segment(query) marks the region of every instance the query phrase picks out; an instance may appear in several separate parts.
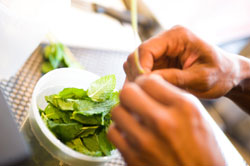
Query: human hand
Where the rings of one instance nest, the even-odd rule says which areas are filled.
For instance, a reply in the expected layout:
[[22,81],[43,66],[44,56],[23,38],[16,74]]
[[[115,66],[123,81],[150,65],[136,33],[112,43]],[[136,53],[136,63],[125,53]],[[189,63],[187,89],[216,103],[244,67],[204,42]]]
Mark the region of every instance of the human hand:
[[[238,58],[236,55],[228,54],[219,49],[208,44],[183,27],[177,26],[162,34],[151,39],[139,46],[139,57],[142,68],[144,69],[146,73],[153,73],[161,75],[164,79],[173,84],[190,92],[200,98],[215,98],[220,97],[226,94],[236,85],[241,81],[239,74],[240,66],[238,63]],[[132,53],[124,64],[124,69],[129,81],[134,81],[136,77],[140,74],[135,63],[134,53]]]
[[203,118],[200,113],[200,105],[198,99],[191,95],[179,89],[168,83],[158,76],[153,75],[151,76],[141,76],[133,83],[127,83],[121,92],[120,97],[120,105],[113,109],[112,114],[113,124],[109,130],[108,137],[120,151],[129,166],[214,166],[221,166],[225,165],[224,159],[221,154],[214,136],[209,125]]

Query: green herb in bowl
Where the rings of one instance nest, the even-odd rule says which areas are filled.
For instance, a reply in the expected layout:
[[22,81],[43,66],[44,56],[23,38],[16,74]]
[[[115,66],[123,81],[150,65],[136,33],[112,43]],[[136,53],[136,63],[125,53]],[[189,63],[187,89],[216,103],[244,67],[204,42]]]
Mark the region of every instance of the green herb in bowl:
[[110,111],[113,107],[119,103],[119,92],[115,91],[116,79],[114,75],[107,75],[93,82],[87,90],[80,89],[76,88],[66,88],[57,94],[46,96],[45,98],[48,104],[46,108],[43,110],[40,109],[40,114],[43,120],[52,133],[61,141],[68,146],[73,149],[81,153],[92,156],[106,156],[111,155],[111,151],[116,148],[108,141],[107,136],[107,130],[111,122],[111,118]]

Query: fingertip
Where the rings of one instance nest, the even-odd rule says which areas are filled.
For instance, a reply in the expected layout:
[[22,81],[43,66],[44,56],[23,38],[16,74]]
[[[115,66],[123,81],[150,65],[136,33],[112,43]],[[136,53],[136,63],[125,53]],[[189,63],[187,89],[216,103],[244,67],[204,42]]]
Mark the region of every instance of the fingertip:
[[127,61],[125,63],[124,61],[123,68],[126,75],[126,80],[129,81],[133,81],[133,75],[131,73],[131,67],[130,69],[129,65]]
[[143,75],[136,78],[138,79],[134,80],[136,81],[134,82],[140,86],[142,86],[150,82],[155,82],[157,83],[159,81],[164,81],[164,79],[159,75],[154,73],[152,74]]
[[[149,75],[149,79],[155,83],[159,85],[161,85],[165,87],[167,89],[177,89],[177,88],[174,84],[173,85],[171,81],[170,83],[170,80],[165,79],[163,75],[160,74],[162,72],[160,71],[156,71],[156,73],[153,73]],[[159,74],[157,74],[158,72]]]
[[120,132],[118,131],[114,123],[112,124],[111,124],[108,130],[107,137],[117,148],[120,148],[122,145],[124,141],[122,140],[121,142],[121,139],[123,139],[121,136]]
[[115,122],[114,122],[109,126],[108,131],[109,134],[111,132],[112,134],[112,130],[113,131],[115,126]]
[[153,74],[161,74],[161,70],[154,70],[150,73]]
[[162,76],[161,76],[159,72],[159,74],[155,73],[151,73],[151,75],[150,73],[148,77],[150,78],[148,79],[155,80],[160,81],[158,80],[163,81],[164,80]]
[[141,85],[144,83],[147,78],[147,75],[141,75],[137,77],[135,81],[136,84]]
[[163,78],[164,72],[163,74],[162,70],[156,70],[152,71],[150,75],[156,76],[154,75],[159,76]]
[[132,83],[133,82],[128,82],[125,84],[124,85],[121,91],[120,92],[119,98],[120,100],[120,104],[122,104],[127,96],[129,95],[129,92],[131,88],[130,87]]
[[157,70],[152,73],[153,74],[155,74],[161,77],[162,77],[162,79],[165,83],[169,84],[169,83],[180,88],[181,88],[185,85],[185,81],[184,81],[186,77],[185,78],[184,72],[183,70],[175,69],[160,69],[162,70]]
[[158,88],[159,84],[161,84],[166,82],[162,77],[156,74],[147,74],[149,75],[144,75],[137,78],[135,82],[136,84],[140,86],[140,88],[146,92],[147,93],[149,92],[147,91],[152,91],[152,89],[157,89],[157,86]]
[[128,96],[131,96],[131,92],[132,94],[134,90],[137,86],[134,82],[126,82],[128,83],[124,84],[123,88],[120,93],[120,101],[122,102],[123,99]]
[[134,58],[135,52],[132,53],[128,56],[127,61],[129,64],[133,64],[134,62]]
[[115,120],[116,113],[119,106],[120,105],[116,106],[111,110],[111,119],[114,120]]
[[128,62],[126,62],[128,61],[124,62],[123,67],[124,71],[126,72],[128,69]]
[[115,123],[113,122],[109,127],[108,131],[107,136],[109,140],[112,140],[114,131],[115,129]]

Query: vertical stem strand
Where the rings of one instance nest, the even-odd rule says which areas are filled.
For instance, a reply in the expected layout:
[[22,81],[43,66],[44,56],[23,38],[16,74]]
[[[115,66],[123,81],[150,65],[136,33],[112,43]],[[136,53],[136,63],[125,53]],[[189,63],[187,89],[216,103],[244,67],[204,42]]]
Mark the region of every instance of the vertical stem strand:
[[[131,21],[134,34],[135,46],[136,44],[136,37],[138,33],[137,15],[137,0],[130,0],[131,4]],[[139,52],[138,47],[135,51],[135,62],[138,70],[140,74],[146,73],[145,72],[141,66],[140,63],[139,56]]]

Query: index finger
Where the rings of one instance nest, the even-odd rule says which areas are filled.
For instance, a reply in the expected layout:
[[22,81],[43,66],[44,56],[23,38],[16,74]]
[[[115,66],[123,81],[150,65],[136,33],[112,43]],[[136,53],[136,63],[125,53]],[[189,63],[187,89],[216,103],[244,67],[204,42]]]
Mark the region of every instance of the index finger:
[[166,81],[160,76],[155,74],[152,74],[148,76],[139,76],[135,81],[135,83],[139,85],[148,95],[157,101],[165,105],[175,105],[181,103],[186,96],[185,97],[186,92],[178,88]]
[[[139,54],[139,58],[140,64],[145,71],[147,73],[151,72],[154,66],[154,62],[159,59],[163,56],[172,57],[176,57],[184,53],[187,42],[187,36],[188,30],[180,26],[177,26],[157,36],[152,38],[145,42],[140,45],[138,49]],[[135,79],[136,76],[140,75],[140,73],[137,68],[135,61],[135,53],[131,53],[128,57],[126,64],[124,67],[126,74]],[[163,62],[166,63],[168,62]]]
[[[146,72],[150,72],[151,71],[153,67],[154,61],[163,55],[165,51],[165,45],[164,38],[161,34],[160,36],[155,37],[141,44],[138,49],[138,52],[140,64],[142,67]],[[129,66],[128,67],[134,71],[136,71],[137,70],[135,62],[135,51],[128,56],[127,62]]]
[[[164,39],[160,36],[158,36],[147,41],[140,45],[138,49],[139,61],[140,64],[145,73],[149,73],[152,71],[154,64],[155,59],[157,59],[164,54],[165,50],[165,47],[163,46],[164,42],[162,40]],[[129,55],[126,62],[125,62],[123,67],[129,81],[133,81],[137,76],[141,74],[136,63],[136,56],[134,51],[133,53]]]
[[125,108],[132,114],[136,115],[141,122],[145,125],[152,128],[152,124],[155,123],[155,119],[159,119],[159,117],[165,117],[169,122],[171,121],[170,116],[167,110],[167,106],[163,105],[152,98],[137,85],[134,83],[127,83],[122,90],[120,94],[120,102],[121,106]]

